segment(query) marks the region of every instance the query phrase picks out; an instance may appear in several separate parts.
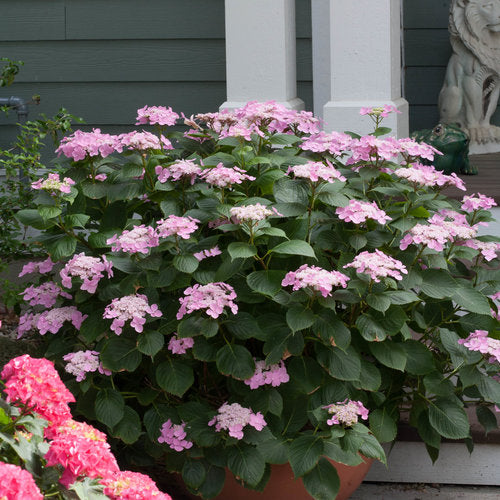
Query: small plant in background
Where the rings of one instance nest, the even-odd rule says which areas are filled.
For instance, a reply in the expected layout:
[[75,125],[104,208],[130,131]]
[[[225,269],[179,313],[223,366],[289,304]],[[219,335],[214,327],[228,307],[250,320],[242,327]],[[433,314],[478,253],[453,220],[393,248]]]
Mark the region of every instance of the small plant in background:
[[310,113],[291,111],[273,103],[250,103],[234,112],[206,113],[184,120],[191,129],[185,134],[167,131],[175,116],[169,107],[141,108],[137,121],[160,125],[159,136],[143,132],[116,135],[78,131],[62,140],[57,152],[71,161],[34,183],[36,208],[18,211],[18,221],[43,231],[37,239],[50,256],[43,263],[31,264],[22,272],[35,275],[24,295],[27,304],[18,332],[38,332],[47,342],[47,355],[74,378],[67,383],[77,398],[76,412],[107,427],[123,457],[136,464],[165,463],[168,469],[179,472],[192,492],[209,499],[220,493],[228,470],[249,488],[264,489],[273,464],[288,463],[314,498],[335,497],[339,486],[335,469],[323,457],[349,465],[360,464],[363,456],[386,460],[380,443],[395,440],[400,414],[407,414],[435,460],[442,439],[464,439],[472,447],[466,407],[473,405],[486,431],[496,427],[495,408],[500,402],[499,365],[496,351],[500,336],[498,316],[498,239],[478,235],[478,228],[491,220],[492,199],[474,193],[457,202],[441,193],[448,185],[465,190],[462,180],[418,163],[421,158],[432,159],[437,150],[409,139],[383,138],[382,117],[394,109],[378,108],[362,111],[375,119],[375,133],[365,136],[319,132],[319,122]]
[[0,426],[0,498],[8,500],[24,499],[35,500],[44,498],[93,500],[116,499],[148,499],[169,500],[170,496],[159,491],[153,481],[147,476],[129,471],[121,471],[107,441],[106,435],[88,424],[73,420],[68,404],[76,400],[63,384],[52,362],[23,355],[8,362],[1,371]]
[[21,61],[14,61],[5,57],[0,58],[0,63],[3,63],[0,73],[0,87],[4,87],[9,86],[13,83],[16,76],[19,72],[21,66],[25,63]]

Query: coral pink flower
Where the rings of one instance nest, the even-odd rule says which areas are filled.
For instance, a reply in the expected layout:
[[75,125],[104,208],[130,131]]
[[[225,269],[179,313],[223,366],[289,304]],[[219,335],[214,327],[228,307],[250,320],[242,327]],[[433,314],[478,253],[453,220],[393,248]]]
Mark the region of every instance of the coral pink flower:
[[294,291],[308,287],[321,293],[325,297],[331,295],[332,287],[339,287],[346,288],[349,277],[338,271],[329,271],[315,266],[311,266],[304,264],[295,271],[288,272],[282,282],[282,286],[293,286]]
[[59,425],[71,418],[71,414],[68,403],[76,401],[71,393],[64,385],[54,367],[54,363],[45,359],[32,358],[28,354],[11,359],[4,367],[0,375],[5,383],[4,391],[7,396],[7,401],[15,403],[19,402],[30,407],[53,425]]
[[0,499],[5,500],[43,500],[44,497],[36,484],[32,475],[27,471],[16,465],[2,462],[0,462]]
[[237,403],[230,404],[224,403],[218,410],[218,414],[208,423],[209,427],[215,425],[216,431],[227,430],[230,436],[240,440],[243,439],[243,428],[248,425],[254,427],[257,431],[261,431],[267,424],[260,412],[254,413],[250,408],[246,408]]
[[122,329],[126,321],[131,320],[130,326],[140,333],[143,331],[143,326],[146,321],[145,316],[148,314],[153,317],[161,317],[162,313],[156,304],[149,305],[147,297],[141,293],[113,299],[111,304],[107,305],[102,318],[113,319],[110,329],[118,335],[122,334]]
[[173,500],[169,495],[160,491],[152,479],[148,476],[140,473],[128,471],[119,471],[107,476],[99,481],[104,487],[104,494],[112,500]]
[[233,301],[237,296],[232,286],[222,282],[218,282],[205,285],[196,284],[192,287],[187,288],[184,292],[185,297],[178,298],[181,305],[176,317],[179,321],[184,315],[189,314],[196,310],[200,310],[205,309],[206,314],[216,319],[223,313],[224,307],[229,307],[233,314],[237,314],[238,310],[238,306]]

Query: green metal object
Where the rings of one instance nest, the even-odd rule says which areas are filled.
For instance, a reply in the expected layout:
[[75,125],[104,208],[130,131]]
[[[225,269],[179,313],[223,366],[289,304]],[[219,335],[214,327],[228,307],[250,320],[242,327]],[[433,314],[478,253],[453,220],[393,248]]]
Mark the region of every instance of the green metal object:
[[475,175],[478,174],[477,168],[471,165],[469,159],[469,138],[465,132],[457,125],[440,123],[432,129],[427,129],[416,131],[411,134],[412,138],[419,142],[424,142],[431,145],[443,153],[443,155],[436,155],[433,162],[423,161],[427,164],[433,164],[435,168],[442,171],[446,174],[454,173],[459,174]]

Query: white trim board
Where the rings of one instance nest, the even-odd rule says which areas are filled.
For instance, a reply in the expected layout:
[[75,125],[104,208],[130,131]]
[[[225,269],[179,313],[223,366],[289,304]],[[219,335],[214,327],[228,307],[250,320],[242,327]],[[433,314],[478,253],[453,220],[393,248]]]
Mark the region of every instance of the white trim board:
[[469,454],[464,443],[442,443],[438,460],[433,464],[428,455],[424,444],[420,442],[397,442],[392,450],[386,449],[388,456],[388,468],[379,462],[375,462],[364,481],[377,482],[461,484],[466,485],[488,485],[493,486],[500,485],[500,445],[484,444],[476,444],[473,453]]

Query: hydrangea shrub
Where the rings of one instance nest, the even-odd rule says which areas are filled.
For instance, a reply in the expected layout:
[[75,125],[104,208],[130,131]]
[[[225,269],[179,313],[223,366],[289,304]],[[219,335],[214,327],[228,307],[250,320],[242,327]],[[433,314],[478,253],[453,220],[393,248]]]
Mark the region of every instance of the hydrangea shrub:
[[[314,497],[325,466],[335,479],[336,471],[319,458],[325,456],[348,465],[360,464],[363,456],[385,460],[381,443],[394,440],[401,413],[407,414],[435,459],[442,439],[471,439],[466,407],[473,404],[486,431],[496,427],[495,407],[500,401],[499,367],[498,238],[477,235],[479,227],[488,223],[494,200],[471,192],[460,202],[441,193],[447,186],[466,190],[463,180],[419,163],[440,154],[432,146],[386,136],[379,122],[392,108],[362,110],[376,122],[373,135],[322,132],[312,113],[287,110],[275,103],[251,103],[233,112],[207,113],[183,119],[189,130],[184,133],[168,130],[180,116],[164,106],[139,109],[137,123],[156,126],[157,135],[138,131],[116,136],[94,132],[76,132],[61,142],[58,175],[36,183],[38,209],[18,212],[19,220],[42,231],[37,240],[47,249],[48,260],[26,265],[36,282],[24,293],[28,303],[18,332],[36,331],[47,340],[47,355],[69,374],[79,413],[106,426],[136,463],[165,462],[167,469],[180,472],[191,492],[213,499],[223,487],[226,470],[240,478],[249,488],[264,489],[271,465],[288,462]],[[332,479],[328,486],[332,499],[339,483]]]

